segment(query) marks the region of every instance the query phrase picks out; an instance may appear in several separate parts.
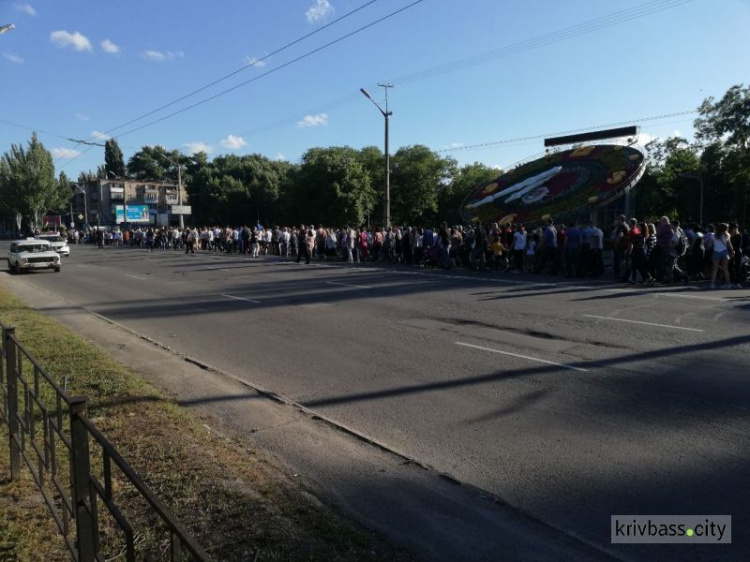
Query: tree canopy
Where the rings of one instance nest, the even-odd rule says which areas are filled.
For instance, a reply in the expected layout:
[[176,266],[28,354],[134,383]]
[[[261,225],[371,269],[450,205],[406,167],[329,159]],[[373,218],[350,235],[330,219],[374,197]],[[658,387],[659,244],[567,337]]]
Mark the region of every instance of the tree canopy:
[[126,174],[125,164],[123,154],[117,142],[113,137],[105,142],[105,173],[113,177],[124,177]]
[[63,186],[56,181],[54,166],[51,154],[38,139],[34,132],[26,148],[20,145],[12,145],[10,151],[4,153],[0,159],[0,207],[6,216],[17,217],[32,230],[39,226],[43,215],[50,210],[56,210],[64,206],[71,197],[69,186]]
[[[158,146],[143,146],[125,163],[117,142],[112,138],[105,144],[105,162],[95,173],[81,174],[79,182],[93,175],[102,178],[111,175],[147,180],[176,181],[181,165],[183,182],[190,196],[194,222],[201,224],[244,224],[258,221],[264,224],[323,223],[333,225],[366,223],[369,217],[373,225],[383,224],[385,173],[384,153],[375,145],[357,149],[346,146],[314,147],[305,152],[298,163],[273,160],[259,154],[215,156],[212,160],[204,152],[189,156]],[[701,190],[703,186],[703,222],[737,220],[747,225],[750,184],[750,88],[741,84],[731,87],[720,99],[708,98],[699,106],[693,143],[679,136],[655,140],[647,145],[647,171],[635,190],[636,214],[640,217],[652,217],[664,214],[687,221],[697,221],[701,215]],[[398,225],[426,225],[440,222],[459,223],[459,206],[470,191],[502,174],[478,162],[458,167],[456,161],[420,144],[400,148],[390,158],[391,223]],[[56,182],[51,156],[34,134],[26,148],[14,145],[0,160],[0,214],[12,219],[19,213],[28,224],[37,224],[42,213],[65,206],[71,194],[64,173]]]

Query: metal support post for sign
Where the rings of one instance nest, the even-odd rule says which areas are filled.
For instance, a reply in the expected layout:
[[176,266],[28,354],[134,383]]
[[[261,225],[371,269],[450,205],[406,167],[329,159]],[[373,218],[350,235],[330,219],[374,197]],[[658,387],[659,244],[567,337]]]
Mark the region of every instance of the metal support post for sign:
[[73,497],[76,527],[78,562],[95,562],[96,557],[93,519],[92,500],[90,492],[90,472],[89,439],[88,432],[82,420],[87,414],[87,399],[83,397],[71,397],[70,402],[71,452],[71,470],[73,482]]
[[3,329],[4,345],[6,357],[6,365],[8,408],[7,414],[8,420],[10,455],[11,473],[11,480],[16,481],[20,478],[21,456],[19,445],[18,399],[17,368],[17,358],[15,340],[15,327],[11,326]]

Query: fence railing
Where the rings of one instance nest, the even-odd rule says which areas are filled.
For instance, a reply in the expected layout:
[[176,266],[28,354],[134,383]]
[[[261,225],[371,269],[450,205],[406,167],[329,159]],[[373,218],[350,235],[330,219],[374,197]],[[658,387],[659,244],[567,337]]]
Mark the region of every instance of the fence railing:
[[21,478],[22,462],[26,466],[51,513],[74,560],[81,562],[103,561],[115,558],[122,560],[186,560],[209,561],[209,556],[88,417],[87,397],[69,395],[16,339],[15,328],[0,325],[2,332],[0,367],[0,422],[7,425],[9,435],[11,477],[14,482]]

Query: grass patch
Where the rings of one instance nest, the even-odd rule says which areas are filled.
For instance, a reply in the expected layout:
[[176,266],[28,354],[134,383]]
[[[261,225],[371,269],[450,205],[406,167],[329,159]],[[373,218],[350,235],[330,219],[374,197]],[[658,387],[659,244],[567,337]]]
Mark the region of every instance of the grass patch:
[[[103,351],[56,322],[25,306],[8,292],[0,289],[0,323],[15,326],[17,338],[61,386],[65,382],[69,394],[89,397],[89,417],[215,560],[230,561],[251,560],[257,549],[260,553],[258,560],[311,561],[412,561],[410,554],[392,549],[375,535],[360,528],[316,500],[262,454],[214,433],[201,420],[178,406],[129,369],[116,362]],[[0,428],[0,560],[41,561],[70,559],[62,538],[25,465],[21,482],[10,482],[7,427],[3,424]],[[161,559],[168,548],[168,537],[155,518],[148,514],[143,501],[126,480],[113,472],[114,497],[134,527],[139,560],[147,554]],[[121,533],[99,504],[102,545],[109,559],[122,552]],[[101,476],[101,456],[97,446],[92,441],[92,472]],[[32,371],[25,367],[24,374],[28,381]],[[51,401],[52,393],[44,391],[45,399]]]

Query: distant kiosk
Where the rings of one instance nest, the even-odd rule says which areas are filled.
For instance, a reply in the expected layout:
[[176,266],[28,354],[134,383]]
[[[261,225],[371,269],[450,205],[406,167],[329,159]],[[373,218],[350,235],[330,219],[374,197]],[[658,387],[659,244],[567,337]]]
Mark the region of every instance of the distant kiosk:
[[[544,143],[548,150],[545,156],[518,166],[493,181],[479,186],[466,197],[461,208],[462,217],[468,222],[522,223],[531,226],[542,223],[549,218],[565,223],[589,219],[596,210],[615,201],[634,187],[645,173],[645,158],[643,153],[631,145],[638,132],[636,127],[619,128],[545,139]],[[627,144],[587,144],[612,138],[628,138]],[[566,150],[550,151],[550,147],[574,145]]]

